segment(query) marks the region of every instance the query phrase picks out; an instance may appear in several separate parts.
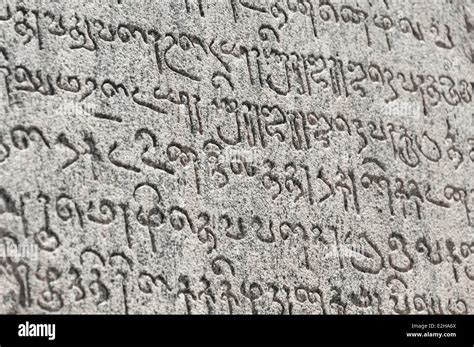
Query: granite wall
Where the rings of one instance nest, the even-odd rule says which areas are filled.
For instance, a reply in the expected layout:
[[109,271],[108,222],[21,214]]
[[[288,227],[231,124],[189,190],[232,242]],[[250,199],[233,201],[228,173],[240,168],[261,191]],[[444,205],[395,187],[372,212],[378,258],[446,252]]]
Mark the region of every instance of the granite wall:
[[0,1],[0,313],[58,313],[321,314],[474,313],[474,1],[306,0],[14,1]]

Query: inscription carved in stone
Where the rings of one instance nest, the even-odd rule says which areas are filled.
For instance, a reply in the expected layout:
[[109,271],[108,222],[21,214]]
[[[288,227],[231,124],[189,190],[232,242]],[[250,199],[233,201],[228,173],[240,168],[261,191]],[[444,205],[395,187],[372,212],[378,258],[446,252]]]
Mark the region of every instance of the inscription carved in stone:
[[474,308],[474,8],[473,1],[316,0],[191,0],[21,1],[0,1],[0,313],[231,314],[473,314]]

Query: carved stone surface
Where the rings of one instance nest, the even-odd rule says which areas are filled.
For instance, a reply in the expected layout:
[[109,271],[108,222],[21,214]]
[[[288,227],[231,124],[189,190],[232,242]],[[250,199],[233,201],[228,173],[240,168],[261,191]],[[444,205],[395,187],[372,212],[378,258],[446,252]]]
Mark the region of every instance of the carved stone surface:
[[43,313],[336,314],[474,313],[474,6],[472,1],[330,0],[193,0],[9,1],[0,2],[0,313]]

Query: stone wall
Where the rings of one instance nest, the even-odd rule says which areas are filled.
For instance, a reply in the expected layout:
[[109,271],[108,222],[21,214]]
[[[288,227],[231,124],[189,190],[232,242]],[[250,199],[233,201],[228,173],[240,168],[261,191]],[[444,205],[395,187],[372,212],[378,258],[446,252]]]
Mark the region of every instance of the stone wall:
[[474,115],[473,111],[474,53],[474,6],[472,1],[318,0],[12,1],[1,1],[0,12],[0,295],[0,313],[94,313],[327,314],[474,313]]

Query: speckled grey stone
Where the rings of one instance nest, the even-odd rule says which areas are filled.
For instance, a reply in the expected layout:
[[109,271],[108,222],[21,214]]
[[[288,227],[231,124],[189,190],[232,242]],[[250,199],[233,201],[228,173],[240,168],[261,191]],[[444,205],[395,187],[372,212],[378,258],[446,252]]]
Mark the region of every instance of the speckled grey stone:
[[0,8],[0,313],[217,314],[462,314],[474,311],[474,7],[472,1],[316,0],[16,1],[3,1]]

